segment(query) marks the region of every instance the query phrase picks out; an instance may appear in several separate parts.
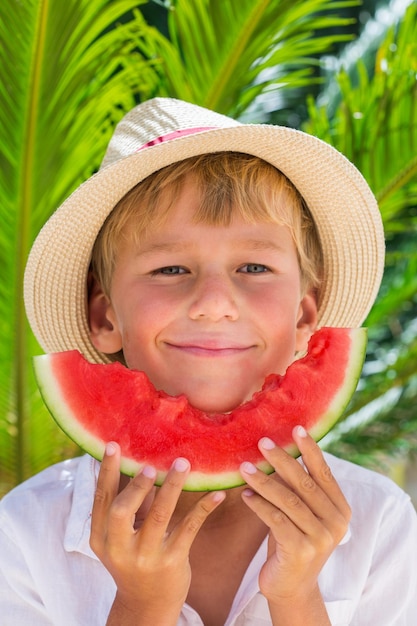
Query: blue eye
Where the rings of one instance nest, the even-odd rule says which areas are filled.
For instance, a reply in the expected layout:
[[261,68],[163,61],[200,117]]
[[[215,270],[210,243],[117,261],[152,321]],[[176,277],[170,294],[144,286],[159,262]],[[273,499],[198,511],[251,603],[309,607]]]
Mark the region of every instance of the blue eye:
[[153,272],[153,274],[173,275],[177,275],[185,273],[186,271],[185,269],[179,266],[167,266],[158,269]]
[[267,272],[270,270],[265,265],[261,264],[253,263],[249,263],[242,267],[241,271],[245,273],[262,273]]

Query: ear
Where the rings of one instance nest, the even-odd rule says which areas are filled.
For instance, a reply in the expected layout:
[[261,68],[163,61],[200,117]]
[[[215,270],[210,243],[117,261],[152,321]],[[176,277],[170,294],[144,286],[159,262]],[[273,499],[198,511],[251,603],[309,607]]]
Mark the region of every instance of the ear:
[[112,354],[122,350],[122,338],[118,328],[116,317],[110,299],[105,294],[101,286],[94,276],[91,273],[88,280],[89,293],[88,302],[88,318],[90,333],[90,338],[92,343],[96,349],[105,354]]
[[300,303],[299,312],[296,329],[296,352],[305,352],[307,349],[307,345],[310,338],[316,329],[318,320],[317,305],[317,297],[315,291],[311,289],[303,298]]

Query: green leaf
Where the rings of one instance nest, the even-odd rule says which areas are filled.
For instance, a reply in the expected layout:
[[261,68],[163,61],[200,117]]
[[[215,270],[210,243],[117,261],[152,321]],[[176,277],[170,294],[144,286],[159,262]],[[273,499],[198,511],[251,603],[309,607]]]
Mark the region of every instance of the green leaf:
[[0,285],[0,313],[2,336],[0,344],[0,367],[2,384],[0,390],[0,466],[6,477],[0,481],[18,481],[59,456],[58,439],[62,449],[69,447],[56,431],[42,406],[33,380],[30,356],[40,350],[27,327],[22,296],[22,286],[25,263],[33,239],[47,218],[69,193],[98,166],[115,121],[134,104],[135,98],[152,93],[157,77],[151,63],[143,58],[135,48],[131,30],[145,27],[136,23],[130,11],[139,4],[137,0],[59,0],[14,2],[7,0],[0,4],[0,217],[2,225],[0,239],[0,260],[3,278]]
[[[366,322],[369,329],[369,354],[359,389],[346,416],[346,420],[332,435],[329,449],[336,450],[338,444],[346,456],[361,463],[371,463],[383,451],[394,454],[396,450],[417,450],[416,437],[410,434],[416,427],[415,417],[410,415],[410,406],[417,401],[417,349],[415,320],[417,313],[417,254],[416,250],[417,216],[417,5],[412,2],[397,26],[389,28],[377,49],[373,71],[369,71],[361,60],[348,69],[341,69],[337,76],[340,91],[336,106],[317,106],[310,98],[309,105],[310,118],[304,129],[327,141],[346,154],[365,175],[379,202],[385,230],[387,245],[386,268],[378,299]],[[395,402],[388,404],[387,397],[395,397]]]
[[[351,18],[345,16],[356,1],[308,0],[301,2],[286,0],[168,0],[159,3],[167,8],[169,38],[147,24],[140,10],[146,0],[2,0],[0,6],[0,256],[3,278],[0,284],[0,494],[25,477],[74,452],[72,445],[57,429],[44,408],[32,376],[31,355],[41,352],[26,323],[22,298],[22,278],[27,255],[35,235],[52,212],[78,184],[96,170],[116,122],[135,102],[157,95],[177,97],[235,116],[254,116],[255,105],[272,92],[277,103],[301,87],[313,87],[318,80],[322,54],[351,37]],[[337,442],[349,453],[357,442],[357,457],[367,462],[372,454],[370,438],[381,411],[372,408],[380,396],[398,388],[398,410],[381,417],[390,433],[386,448],[404,450],[416,445],[405,423],[417,398],[415,379],[416,348],[413,318],[417,316],[415,239],[417,222],[416,133],[417,14],[414,2],[396,28],[391,28],[379,46],[372,73],[360,60],[353,68],[339,73],[339,101],[327,109],[310,100],[308,130],[341,149],[364,173],[380,200],[387,236],[387,272],[376,307],[370,315],[370,352],[364,377],[347,416],[355,416],[363,406],[372,416],[358,425],[346,421]]]
[[310,0],[300,3],[291,2],[287,0],[236,0],[177,0],[171,7],[168,17],[169,30],[171,42],[162,37],[154,39],[154,54],[162,60],[163,81],[159,94],[183,98],[233,116],[240,116],[254,101],[257,96],[267,90],[294,87],[310,84],[314,78],[313,71],[317,61],[313,57],[331,48],[335,42],[351,38],[347,30],[342,34],[323,35],[325,29],[347,27],[352,20],[339,16],[336,10],[357,3],[353,2],[334,2],[330,0]]

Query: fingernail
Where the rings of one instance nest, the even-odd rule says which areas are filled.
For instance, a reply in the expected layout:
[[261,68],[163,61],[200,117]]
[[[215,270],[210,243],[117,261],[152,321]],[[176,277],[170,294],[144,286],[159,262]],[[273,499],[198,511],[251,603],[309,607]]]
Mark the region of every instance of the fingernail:
[[153,466],[145,465],[142,470],[142,473],[145,477],[153,479],[156,477],[156,469],[152,467]]
[[224,492],[220,491],[221,492],[215,492],[212,494],[212,498],[215,503],[219,503],[225,499],[226,495]]
[[250,497],[254,495],[254,491],[248,488],[245,488],[242,493],[242,495],[246,497]]
[[173,462],[173,467],[176,471],[180,472],[184,472],[188,470],[190,466],[190,465],[187,459],[182,458],[178,458]]
[[265,437],[260,440],[260,446],[265,450],[271,450],[275,448],[276,446],[274,442],[269,438],[267,437]]
[[243,462],[241,465],[241,469],[244,473],[251,474],[255,474],[257,470],[255,466],[255,465],[250,462]]
[[294,433],[299,437],[303,438],[307,437],[307,432],[305,428],[303,426],[299,425],[294,428]]
[[108,442],[110,443],[107,443],[105,448],[105,452],[107,456],[112,456],[115,454],[116,450],[116,448],[113,442]]

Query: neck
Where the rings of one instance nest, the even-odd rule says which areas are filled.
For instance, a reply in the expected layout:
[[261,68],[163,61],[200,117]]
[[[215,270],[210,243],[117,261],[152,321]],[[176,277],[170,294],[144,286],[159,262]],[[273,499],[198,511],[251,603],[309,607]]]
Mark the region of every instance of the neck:
[[[204,530],[212,530],[242,524],[246,526],[252,522],[256,525],[259,525],[259,519],[249,509],[244,503],[241,497],[241,494],[246,485],[226,490],[226,497],[222,504],[213,511],[204,523]],[[193,492],[183,491],[180,495],[174,512],[172,518],[170,526],[172,527],[188,513],[193,506],[204,494],[204,492]],[[159,488],[155,486],[137,513],[137,523],[144,519]],[[119,488],[119,492],[126,487],[130,480],[127,476],[121,475]]]

